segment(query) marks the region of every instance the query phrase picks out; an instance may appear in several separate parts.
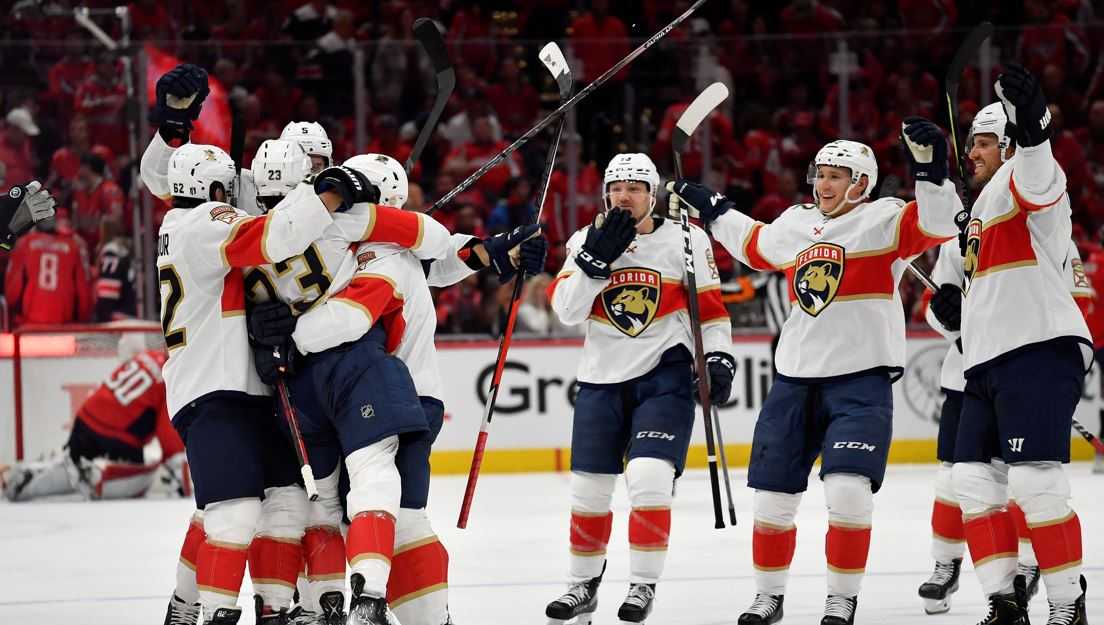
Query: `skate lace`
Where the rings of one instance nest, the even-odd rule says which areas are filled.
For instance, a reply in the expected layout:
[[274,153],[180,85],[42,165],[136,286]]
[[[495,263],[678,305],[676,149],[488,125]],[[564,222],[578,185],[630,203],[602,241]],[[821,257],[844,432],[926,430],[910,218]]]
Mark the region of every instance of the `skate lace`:
[[1077,611],[1077,605],[1072,603],[1066,604],[1058,604],[1050,603],[1049,615],[1047,625],[1060,625],[1074,622]]
[[633,584],[630,588],[629,593],[624,602],[624,604],[632,605],[643,609],[654,597],[654,590],[649,586],[645,584]]
[[200,611],[200,604],[191,604],[181,601],[179,602],[174,599],[169,622],[170,625],[195,625],[199,619]]
[[832,595],[827,596],[825,611],[825,616],[834,616],[842,619],[846,621],[850,618],[853,608],[853,603],[848,597]]
[[747,612],[763,617],[770,615],[776,610],[779,603],[777,596],[763,593],[758,593]]
[[941,585],[948,583],[953,578],[955,569],[953,562],[941,562],[937,561],[931,577],[927,582],[932,584]]
[[589,600],[590,594],[586,582],[582,582],[571,585],[566,593],[559,598],[557,601],[573,608]]

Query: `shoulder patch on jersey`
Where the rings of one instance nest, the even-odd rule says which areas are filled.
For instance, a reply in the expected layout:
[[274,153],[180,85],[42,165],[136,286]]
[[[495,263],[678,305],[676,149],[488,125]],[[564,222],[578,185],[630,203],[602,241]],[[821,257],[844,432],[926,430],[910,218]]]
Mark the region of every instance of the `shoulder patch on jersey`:
[[1086,274],[1083,263],[1080,259],[1074,258],[1070,260],[1073,276],[1074,286],[1080,288],[1091,289],[1091,284]]
[[214,207],[210,210],[210,216],[212,221],[221,221],[229,225],[233,224],[235,221],[243,216],[236,211],[233,207],[225,204],[221,204]]
[[797,296],[799,306],[808,314],[815,317],[833,301],[843,277],[845,261],[845,251],[843,247],[835,244],[822,242],[813,245],[798,253],[795,264],[792,287]]
[[660,303],[662,279],[660,272],[644,268],[635,267],[615,270],[611,276],[610,285],[605,288],[600,295],[603,308],[611,324],[620,331],[630,337],[637,337],[649,326],[654,319]]
[[370,262],[376,258],[376,252],[368,250],[370,251],[361,252],[357,255],[358,271],[365,270]]

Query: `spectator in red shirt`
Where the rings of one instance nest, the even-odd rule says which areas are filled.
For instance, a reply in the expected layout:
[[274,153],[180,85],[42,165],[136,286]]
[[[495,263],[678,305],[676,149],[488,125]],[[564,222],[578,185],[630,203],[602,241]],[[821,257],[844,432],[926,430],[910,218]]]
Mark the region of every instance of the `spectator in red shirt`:
[[784,169],[778,177],[778,190],[764,195],[758,200],[750,212],[750,216],[759,221],[770,223],[789,207],[799,203],[811,201],[808,197],[799,192],[797,174],[791,169]]
[[128,152],[129,143],[123,110],[126,100],[126,89],[123,81],[121,68],[112,54],[106,52],[97,58],[95,72],[82,83],[74,97],[74,112],[88,117],[91,140],[110,148],[114,154],[124,154]]
[[[498,153],[507,147],[507,142],[494,139],[494,130],[490,115],[482,115],[475,118],[472,125],[472,140],[463,144],[449,152],[445,160],[444,169],[458,178],[465,178],[481,167]],[[515,153],[499,165],[491,169],[473,185],[487,198],[498,198],[504,186],[511,177],[520,175],[521,167]]]
[[7,192],[11,186],[33,179],[36,162],[32,148],[30,137],[37,136],[40,132],[27,108],[13,108],[7,113],[0,143],[0,161],[4,171],[0,173],[0,192]]
[[51,158],[49,175],[46,186],[50,188],[61,204],[70,204],[69,195],[78,183],[78,176],[82,157],[88,154],[95,154],[109,164],[115,159],[108,147],[99,144],[91,145],[87,120],[84,116],[76,116],[71,119],[69,126],[69,145],[57,149]]
[[75,95],[80,85],[94,71],[94,65],[83,46],[73,49],[66,47],[67,53],[50,68],[47,77],[49,87],[46,96],[54,111],[63,116],[71,115]]
[[505,133],[511,137],[518,137],[530,128],[540,108],[540,97],[536,90],[520,72],[516,59],[508,55],[502,61],[499,68],[498,81],[488,87],[487,98],[493,105]]
[[88,264],[88,253],[82,240],[70,231],[59,226],[47,226],[43,221],[35,231],[29,233],[18,241],[10,256],[5,278],[5,294],[15,326],[27,324],[57,324],[79,322],[89,319],[92,308],[91,282]]
[[128,10],[131,22],[131,39],[136,40],[169,40],[173,38],[177,29],[163,2],[156,0],[137,0],[128,4]]
[[126,198],[120,186],[109,178],[104,160],[95,154],[86,154],[81,159],[81,164],[79,168],[77,188],[73,195],[72,210],[76,233],[81,236],[91,250],[98,252],[102,223],[111,222],[116,225],[129,223],[125,212]]

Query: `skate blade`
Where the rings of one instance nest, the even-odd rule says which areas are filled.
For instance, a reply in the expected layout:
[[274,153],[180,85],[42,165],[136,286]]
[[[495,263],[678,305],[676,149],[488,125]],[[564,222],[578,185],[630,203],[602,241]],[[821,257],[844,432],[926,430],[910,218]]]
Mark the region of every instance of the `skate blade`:
[[591,625],[593,617],[593,613],[577,615],[574,619],[563,619],[549,618],[546,625]]
[[950,609],[950,601],[949,597],[942,599],[924,599],[924,610],[926,614],[933,615],[947,613]]

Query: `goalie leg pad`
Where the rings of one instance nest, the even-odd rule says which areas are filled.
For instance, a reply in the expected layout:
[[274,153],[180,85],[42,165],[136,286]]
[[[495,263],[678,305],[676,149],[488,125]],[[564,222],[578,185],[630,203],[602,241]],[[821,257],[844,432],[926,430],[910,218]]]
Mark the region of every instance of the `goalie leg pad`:
[[122,499],[142,497],[153,483],[158,466],[154,464],[150,465],[115,462],[105,458],[98,458],[91,461],[85,461],[86,471],[91,489],[91,497],[95,499]]

